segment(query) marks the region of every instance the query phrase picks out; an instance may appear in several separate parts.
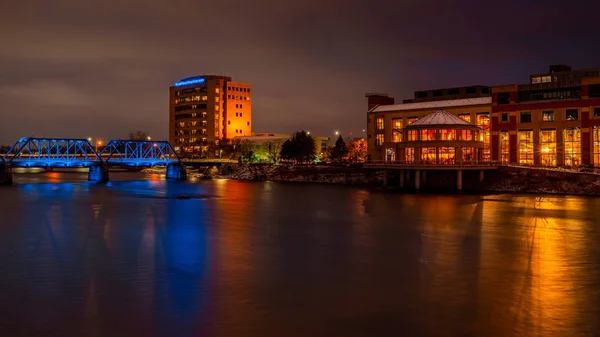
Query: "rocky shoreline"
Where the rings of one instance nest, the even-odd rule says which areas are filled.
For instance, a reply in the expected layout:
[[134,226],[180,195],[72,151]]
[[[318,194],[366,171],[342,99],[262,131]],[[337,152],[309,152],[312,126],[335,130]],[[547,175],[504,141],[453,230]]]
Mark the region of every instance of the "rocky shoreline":
[[[475,175],[463,177],[463,191],[467,192],[488,193],[519,193],[573,195],[600,196],[600,174],[584,172],[516,167],[503,167],[497,171],[486,171],[484,183],[479,183]],[[207,180],[216,179],[226,179],[252,181],[266,181],[335,184],[370,187],[384,187],[384,172],[365,170],[361,167],[301,165],[237,165],[220,168],[207,169],[201,172],[189,172],[188,177]],[[437,192],[442,191],[450,192],[455,191],[455,173],[451,172],[442,173],[433,171],[429,171],[427,182],[421,184],[421,191]],[[392,175],[387,178],[387,189],[403,191],[414,191],[414,181],[407,180],[403,188],[399,188],[399,178]]]

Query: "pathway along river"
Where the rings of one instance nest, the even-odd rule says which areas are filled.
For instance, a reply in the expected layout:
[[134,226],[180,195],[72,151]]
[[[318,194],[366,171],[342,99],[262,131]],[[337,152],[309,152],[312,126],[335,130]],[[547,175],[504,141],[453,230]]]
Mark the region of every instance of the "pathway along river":
[[[104,186],[88,185],[85,174],[52,173],[15,176],[16,185],[0,188],[0,336],[170,336],[477,336],[591,336],[600,330],[600,198],[541,196],[406,195],[331,185],[229,181],[167,182],[156,176],[110,174],[113,180],[134,178],[138,181],[114,181]],[[182,193],[192,198],[177,199]]]

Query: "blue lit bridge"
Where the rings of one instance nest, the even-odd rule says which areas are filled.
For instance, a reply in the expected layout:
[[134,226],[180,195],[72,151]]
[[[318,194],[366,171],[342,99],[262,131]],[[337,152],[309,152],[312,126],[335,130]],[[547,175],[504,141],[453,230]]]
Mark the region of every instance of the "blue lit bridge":
[[0,183],[10,183],[12,179],[10,172],[10,167],[28,167],[53,168],[70,167],[74,168],[81,167],[89,167],[89,173],[88,180],[99,182],[108,181],[108,167],[146,167],[165,166],[167,170],[167,179],[185,179],[185,170],[179,158],[169,143],[165,141],[147,141],[111,140],[99,154],[87,139],[33,138],[20,138],[1,159],[0,164]]

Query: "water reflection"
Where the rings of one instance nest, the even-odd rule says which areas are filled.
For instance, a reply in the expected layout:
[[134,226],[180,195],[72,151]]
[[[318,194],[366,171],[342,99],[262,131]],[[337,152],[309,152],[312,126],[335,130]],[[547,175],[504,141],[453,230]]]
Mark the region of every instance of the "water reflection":
[[[599,199],[570,197],[401,195],[335,186],[223,181],[173,184],[162,179],[113,182],[103,187],[85,182],[59,183],[60,175],[33,185],[27,177],[20,185],[0,189],[2,225],[0,233],[0,327],[10,336],[322,336],[475,335],[578,336],[597,332],[599,273],[598,235]],[[202,198],[177,199],[181,193]]]

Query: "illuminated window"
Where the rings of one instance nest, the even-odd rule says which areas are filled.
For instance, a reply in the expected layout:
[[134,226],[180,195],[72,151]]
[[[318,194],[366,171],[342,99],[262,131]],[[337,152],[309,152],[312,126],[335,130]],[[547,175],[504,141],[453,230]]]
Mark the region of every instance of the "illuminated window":
[[452,129],[441,129],[443,130],[439,130],[440,134],[440,140],[456,140],[456,131]]
[[403,126],[403,123],[402,118],[396,118],[392,119],[392,126],[394,130],[401,130]]
[[219,96],[215,96],[215,102],[219,102],[220,98]]
[[593,111],[593,116],[596,117],[600,117],[600,107],[595,107]]
[[459,140],[464,140],[468,141],[473,140],[473,134],[472,130],[459,130]]
[[420,130],[420,140],[425,141],[429,141],[436,140],[436,130]]
[[202,118],[206,118],[207,114],[206,112],[202,112]]
[[554,112],[553,110],[549,110],[547,111],[543,111],[542,114],[542,120],[546,122],[550,122],[554,121]]
[[215,93],[218,93],[216,94],[220,93],[220,89],[219,88],[215,88]]
[[490,117],[489,113],[477,113],[477,125],[481,127],[482,129],[479,136],[479,140],[482,141],[484,146],[482,150],[482,161],[489,161],[491,158],[490,135]]
[[534,150],[533,135],[533,131],[518,131],[518,142],[519,156],[518,160],[521,165],[534,165]]
[[417,117],[408,117],[407,120],[407,125],[409,125],[415,122],[420,118]]
[[476,148],[470,147],[463,147],[462,150],[462,160],[467,163],[472,162],[476,160],[475,149]]
[[410,141],[416,141],[418,139],[417,136],[417,130],[408,130],[407,133],[407,140]]
[[510,146],[509,135],[508,131],[501,131],[500,134],[500,143],[501,161],[504,165],[510,163]]
[[458,117],[470,123],[471,121],[471,115],[469,114],[459,114]]
[[557,162],[556,141],[556,130],[541,130],[540,133],[540,154],[541,152],[540,161],[541,166],[556,166]]
[[377,130],[384,130],[384,118],[382,117],[378,117],[376,120],[376,126]]
[[201,101],[207,101],[208,97],[205,95],[203,95],[201,99],[203,100]]
[[592,130],[593,150],[593,165],[596,167],[600,167],[600,127],[594,127]]
[[425,163],[436,163],[436,154],[437,148],[433,147],[425,147],[421,148],[421,161]]
[[215,105],[215,111],[219,111],[220,109],[219,105]]
[[572,128],[568,129],[564,129],[564,137],[565,161],[565,165],[570,166],[579,166],[581,163],[581,132],[579,128]]
[[415,158],[415,148],[406,148],[405,151],[405,158],[406,162],[414,162]]
[[439,160],[440,164],[454,164],[455,162],[455,148],[453,147],[440,147],[439,150]]
[[397,130],[393,130],[392,133],[392,141],[396,143],[401,142],[402,140],[402,134],[401,132]]
[[552,80],[551,76],[544,76],[541,78],[541,82],[544,83],[552,82],[550,81]]
[[541,83],[541,77],[534,77],[532,78],[532,82],[533,84],[540,83]]
[[381,146],[383,144],[384,140],[384,135],[382,134],[377,134],[376,137],[376,146]]

